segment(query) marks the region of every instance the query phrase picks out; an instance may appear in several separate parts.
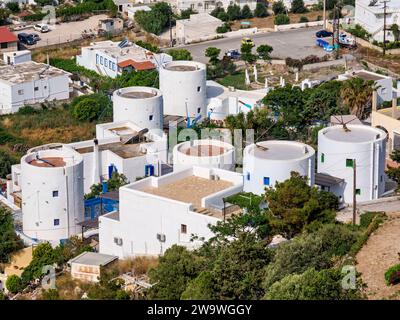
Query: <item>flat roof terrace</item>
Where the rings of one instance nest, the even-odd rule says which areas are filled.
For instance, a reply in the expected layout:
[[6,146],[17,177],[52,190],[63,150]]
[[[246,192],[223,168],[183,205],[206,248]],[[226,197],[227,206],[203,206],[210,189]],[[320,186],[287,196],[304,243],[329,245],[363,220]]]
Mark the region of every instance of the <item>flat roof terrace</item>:
[[226,189],[233,186],[233,183],[223,180],[211,180],[192,175],[163,185],[159,187],[152,187],[143,189],[140,191],[144,192],[162,197],[186,203],[190,203],[197,208],[201,208],[201,202],[202,198]]
[[30,164],[37,167],[44,167],[48,168],[59,167],[63,167],[67,164],[66,163],[62,157],[41,157],[41,158],[30,161],[29,164]]
[[222,154],[226,151],[225,148],[213,145],[209,144],[211,145],[199,145],[195,146],[187,147],[182,146],[179,151],[187,155],[191,156],[204,157],[217,156]]
[[143,99],[155,97],[157,94],[158,93],[154,92],[136,91],[131,91],[127,92],[124,92],[119,94],[121,97],[135,99]]
[[[122,158],[127,159],[144,155],[147,153],[142,152],[140,147],[141,143],[131,144],[124,144],[120,142],[115,142],[117,143],[111,143],[99,145],[99,151],[109,150],[110,151],[116,154]],[[93,146],[89,146],[87,147],[77,148],[75,149],[78,153],[83,154],[90,153],[94,151],[94,150]]]
[[180,71],[184,72],[189,71],[194,71],[198,69],[194,66],[190,65],[185,65],[181,64],[183,65],[175,65],[167,66],[166,68],[167,70],[176,71]]
[[380,80],[385,79],[385,77],[369,73],[370,72],[361,71],[357,71],[359,72],[355,72],[354,77],[357,77],[367,81],[373,80],[371,81],[376,81]]

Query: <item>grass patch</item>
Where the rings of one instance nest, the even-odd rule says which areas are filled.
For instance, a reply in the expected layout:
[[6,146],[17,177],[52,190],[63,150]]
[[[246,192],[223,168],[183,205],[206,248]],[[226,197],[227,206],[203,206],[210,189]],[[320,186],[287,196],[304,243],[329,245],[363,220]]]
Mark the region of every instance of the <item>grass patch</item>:
[[241,71],[235,74],[227,75],[222,78],[217,79],[216,82],[220,83],[222,85],[227,87],[231,86],[237,89],[242,90],[248,90],[249,86],[245,84],[245,71]]

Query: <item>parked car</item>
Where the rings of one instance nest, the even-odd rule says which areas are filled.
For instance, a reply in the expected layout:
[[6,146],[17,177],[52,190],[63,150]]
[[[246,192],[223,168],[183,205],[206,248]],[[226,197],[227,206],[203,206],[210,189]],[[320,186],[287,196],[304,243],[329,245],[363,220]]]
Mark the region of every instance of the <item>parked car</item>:
[[333,33],[329,31],[325,30],[321,30],[317,32],[316,31],[316,36],[317,38],[321,38],[333,36]]
[[40,33],[45,33],[50,31],[49,26],[46,24],[37,24],[33,26],[36,31],[42,32]]
[[242,39],[242,44],[250,44],[254,46],[254,43],[252,39],[247,37],[246,37]]
[[226,52],[226,56],[227,56],[232,59],[239,59],[241,55],[240,54],[239,50],[237,49],[231,49]]
[[19,33],[18,36],[19,41],[24,44],[29,45],[33,45],[37,42],[31,34],[23,33]]
[[37,33],[32,33],[27,36],[32,36],[35,41],[37,42],[42,39],[40,37]]

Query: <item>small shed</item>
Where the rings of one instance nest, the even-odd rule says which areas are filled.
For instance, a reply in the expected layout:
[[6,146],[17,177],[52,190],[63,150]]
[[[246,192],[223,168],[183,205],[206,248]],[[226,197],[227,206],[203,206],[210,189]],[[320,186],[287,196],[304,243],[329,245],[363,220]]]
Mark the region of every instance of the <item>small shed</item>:
[[85,252],[68,261],[68,265],[70,266],[71,274],[72,278],[90,282],[98,282],[101,274],[101,269],[104,267],[109,267],[117,261],[119,257],[115,256],[109,255],[92,252]]

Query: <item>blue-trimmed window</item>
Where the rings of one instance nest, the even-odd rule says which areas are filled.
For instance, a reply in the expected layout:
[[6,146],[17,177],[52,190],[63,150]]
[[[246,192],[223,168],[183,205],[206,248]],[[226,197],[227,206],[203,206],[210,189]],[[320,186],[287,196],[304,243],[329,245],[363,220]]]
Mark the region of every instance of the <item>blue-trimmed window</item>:
[[100,64],[103,65],[103,58],[104,57],[100,56]]
[[106,58],[105,57],[104,62],[105,67],[108,67],[108,59]]
[[250,180],[250,172],[247,172],[247,173],[246,177],[249,182]]
[[54,226],[59,226],[60,224],[60,220],[58,219],[54,219]]
[[268,177],[264,177],[263,179],[263,183],[264,185],[269,186],[270,184],[270,178]]
[[100,63],[99,62],[99,56],[100,55],[96,54],[96,64]]

